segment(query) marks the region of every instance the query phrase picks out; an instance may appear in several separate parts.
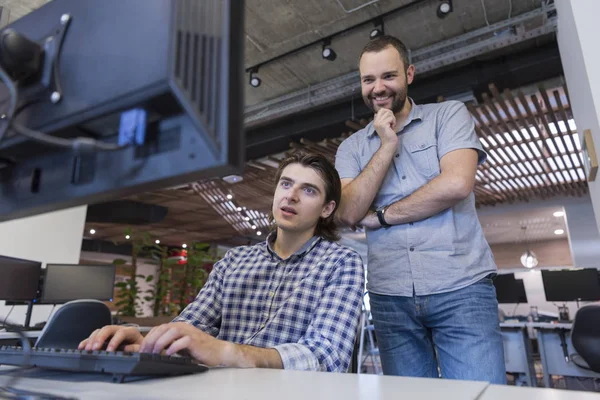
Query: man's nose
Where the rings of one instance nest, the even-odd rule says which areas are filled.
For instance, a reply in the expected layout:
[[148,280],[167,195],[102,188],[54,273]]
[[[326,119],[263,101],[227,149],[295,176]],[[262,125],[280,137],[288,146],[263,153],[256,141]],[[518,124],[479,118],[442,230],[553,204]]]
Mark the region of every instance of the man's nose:
[[378,94],[378,93],[382,93],[386,91],[386,90],[385,86],[381,80],[376,80],[373,91]]
[[288,198],[290,201],[297,202],[299,198],[299,193],[297,192],[301,189],[299,188],[294,187],[290,190],[289,194],[289,198]]

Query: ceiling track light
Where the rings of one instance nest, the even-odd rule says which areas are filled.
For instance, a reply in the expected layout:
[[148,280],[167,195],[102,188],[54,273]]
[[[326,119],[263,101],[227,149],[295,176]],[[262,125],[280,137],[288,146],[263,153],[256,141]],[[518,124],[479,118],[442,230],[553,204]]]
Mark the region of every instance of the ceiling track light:
[[331,43],[331,39],[327,39],[323,42],[322,51],[322,58],[330,61],[334,61],[337,57],[337,56],[334,50],[330,47]]
[[370,34],[369,36],[371,40],[377,38],[377,37],[385,35],[384,24],[383,20],[382,18],[378,18],[373,21],[375,28],[371,30]]
[[437,14],[438,18],[442,19],[446,17],[447,15],[453,11],[453,7],[452,0],[439,0],[441,1],[437,9]]
[[249,71],[249,83],[251,86],[256,88],[260,86],[262,82],[260,78],[254,74],[257,74],[258,72],[258,67],[254,68]]

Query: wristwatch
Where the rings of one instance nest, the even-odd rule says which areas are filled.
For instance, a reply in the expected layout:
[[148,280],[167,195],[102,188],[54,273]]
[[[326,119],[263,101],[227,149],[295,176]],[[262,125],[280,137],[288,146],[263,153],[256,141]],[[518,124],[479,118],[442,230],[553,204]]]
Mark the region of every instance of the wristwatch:
[[380,223],[382,227],[390,227],[391,225],[386,222],[384,216],[384,215],[386,211],[389,206],[385,206],[378,209],[377,208],[376,214]]

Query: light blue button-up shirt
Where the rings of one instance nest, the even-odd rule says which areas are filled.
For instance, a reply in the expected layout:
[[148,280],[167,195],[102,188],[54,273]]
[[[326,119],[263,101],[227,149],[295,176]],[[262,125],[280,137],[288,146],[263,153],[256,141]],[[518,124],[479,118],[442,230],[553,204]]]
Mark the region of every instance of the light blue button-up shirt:
[[[452,291],[468,286],[497,270],[492,253],[485,238],[476,213],[474,193],[448,209],[421,221],[373,230],[367,230],[368,252],[367,277],[367,289],[376,294],[405,296],[434,294]],[[477,150],[480,164],[485,161],[486,155],[475,133],[472,117],[462,102],[451,101],[435,104],[415,105],[411,98],[412,108],[404,125],[399,127],[398,133],[399,137],[398,150],[371,207],[373,208],[389,205],[408,196],[440,174],[440,160],[445,154],[458,149],[471,148]],[[368,126],[349,137],[339,146],[336,157],[336,166],[341,178],[356,178],[366,166],[380,146],[380,140],[371,121]]]

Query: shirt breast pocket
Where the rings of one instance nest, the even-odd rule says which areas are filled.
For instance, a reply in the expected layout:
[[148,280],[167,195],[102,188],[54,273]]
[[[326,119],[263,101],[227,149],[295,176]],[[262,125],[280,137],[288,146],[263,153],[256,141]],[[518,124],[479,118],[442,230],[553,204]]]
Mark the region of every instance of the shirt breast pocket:
[[439,161],[437,155],[437,144],[434,142],[423,142],[409,145],[408,148],[412,162],[417,172],[429,178],[431,178],[439,174]]

